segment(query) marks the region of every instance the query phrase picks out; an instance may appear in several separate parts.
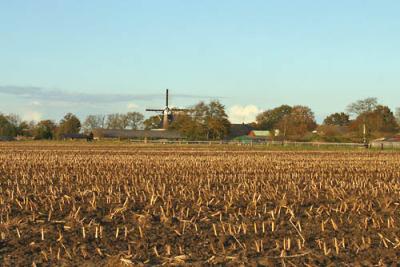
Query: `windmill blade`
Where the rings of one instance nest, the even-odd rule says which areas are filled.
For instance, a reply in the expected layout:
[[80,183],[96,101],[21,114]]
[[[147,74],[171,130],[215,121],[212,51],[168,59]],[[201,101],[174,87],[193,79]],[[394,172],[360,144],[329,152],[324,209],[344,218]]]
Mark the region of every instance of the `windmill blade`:
[[[163,113],[162,114],[162,118],[159,114],[163,123],[163,129],[166,130],[168,129],[169,121],[169,120],[173,121],[174,112],[178,113],[179,112],[185,112],[189,113],[195,111],[192,109],[169,108],[169,89],[166,89],[165,94],[165,103],[166,105],[164,109],[146,109],[146,111]],[[177,115],[179,114],[174,114]]]
[[193,111],[193,109],[184,109],[176,108],[172,108],[171,111],[185,111],[186,112]]
[[146,109],[146,111],[159,112],[164,112],[164,109]]
[[169,101],[169,89],[166,89],[166,106],[168,109]]

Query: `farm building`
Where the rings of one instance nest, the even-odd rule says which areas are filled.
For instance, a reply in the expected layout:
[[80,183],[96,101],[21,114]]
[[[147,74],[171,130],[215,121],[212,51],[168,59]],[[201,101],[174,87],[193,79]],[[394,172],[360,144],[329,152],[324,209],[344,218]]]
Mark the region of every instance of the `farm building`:
[[160,139],[175,140],[184,139],[179,132],[167,130],[124,130],[102,129],[94,129],[93,132],[94,139],[138,139],[142,140],[153,139]]
[[60,136],[62,140],[80,140],[87,139],[88,137],[88,136],[84,134],[80,134],[71,133],[67,134],[63,134]]
[[16,139],[14,137],[8,136],[0,136],[0,141],[13,141]]
[[253,144],[254,140],[255,142],[254,138],[251,137],[247,135],[242,135],[244,136],[240,136],[233,139],[232,140],[242,144]]
[[242,136],[246,136],[254,129],[251,125],[242,123],[243,124],[231,124],[229,135],[227,137],[229,140],[237,138]]
[[382,148],[380,149],[389,148],[400,148],[400,134],[399,134],[392,137],[382,138],[377,139],[370,142],[370,147],[373,148]]
[[270,131],[263,130],[265,131],[258,130],[254,130],[252,131],[247,135],[249,136],[256,139],[262,139],[267,140],[265,139],[270,139],[274,136],[273,135]]

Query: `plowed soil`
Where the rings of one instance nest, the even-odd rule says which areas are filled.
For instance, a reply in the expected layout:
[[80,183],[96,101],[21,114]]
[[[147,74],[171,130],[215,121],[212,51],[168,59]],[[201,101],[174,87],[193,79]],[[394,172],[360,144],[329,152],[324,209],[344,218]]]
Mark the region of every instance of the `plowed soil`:
[[0,145],[0,266],[152,266],[156,265],[195,266],[215,265],[234,266],[396,266],[400,261],[400,154],[392,152],[344,151],[276,151],[252,150],[175,146],[111,146],[73,145],[54,146],[26,145]]

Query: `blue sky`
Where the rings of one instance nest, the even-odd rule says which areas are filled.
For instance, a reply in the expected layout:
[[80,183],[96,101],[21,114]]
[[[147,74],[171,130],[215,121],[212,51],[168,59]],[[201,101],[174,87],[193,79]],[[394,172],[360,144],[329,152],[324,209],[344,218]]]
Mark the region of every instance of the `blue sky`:
[[88,114],[101,114],[133,110],[143,112],[146,107],[162,107],[165,87],[171,89],[171,103],[176,106],[189,106],[201,100],[218,99],[226,106],[233,122],[252,120],[258,111],[284,104],[298,104],[311,106],[319,122],[329,113],[343,111],[351,101],[375,95],[380,102],[394,108],[400,106],[400,1],[356,1],[316,1],[255,1],[216,0],[194,1],[172,0],[118,1],[0,0],[0,111],[4,113],[17,113],[27,119],[53,118],[58,121],[69,110],[83,118]]

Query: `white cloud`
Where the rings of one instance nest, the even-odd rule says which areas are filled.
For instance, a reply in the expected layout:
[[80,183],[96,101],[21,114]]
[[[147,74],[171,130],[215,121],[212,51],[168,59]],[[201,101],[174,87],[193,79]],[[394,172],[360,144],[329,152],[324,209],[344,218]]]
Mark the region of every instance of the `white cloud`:
[[235,105],[231,107],[230,107],[228,111],[228,115],[231,122],[234,123],[242,123],[242,122],[246,123],[253,122],[255,119],[256,115],[260,113],[263,110],[260,110],[257,106],[253,105],[249,105],[243,106],[239,105]]
[[[31,100],[44,102],[42,103],[56,103],[91,104],[108,104],[128,102],[133,100],[136,101],[149,101],[159,99],[163,99],[164,97],[163,93],[132,94],[118,93],[83,93],[37,87],[27,86],[14,86],[0,85],[0,94],[12,95],[18,97]],[[215,97],[184,94],[174,94],[174,97],[179,98],[193,99],[204,98],[215,98]]]
[[137,105],[133,103],[129,103],[128,102],[127,107],[129,110],[133,110],[139,107],[137,106],[139,105]]
[[36,121],[36,122],[40,121],[43,115],[42,113],[35,111],[29,111],[25,113],[22,118],[24,119],[22,120],[31,121]]

